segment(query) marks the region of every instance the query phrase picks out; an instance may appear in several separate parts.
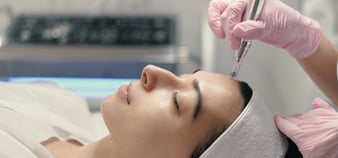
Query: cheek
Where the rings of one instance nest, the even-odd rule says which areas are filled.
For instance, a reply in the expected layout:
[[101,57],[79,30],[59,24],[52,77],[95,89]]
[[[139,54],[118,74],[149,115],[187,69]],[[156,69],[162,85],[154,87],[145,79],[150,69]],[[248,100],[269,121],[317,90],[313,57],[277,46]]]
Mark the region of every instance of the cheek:
[[158,133],[170,132],[171,127],[175,126],[177,120],[177,116],[174,112],[174,110],[169,99],[166,98],[170,96],[164,94],[160,95],[157,92],[156,95],[154,94],[143,95],[142,97],[135,97],[131,105],[125,105],[119,101],[116,95],[112,95],[104,99],[101,105],[101,110],[103,118],[110,133],[114,132],[115,134],[120,133],[136,133],[141,134],[142,132],[145,136],[147,133],[150,135]]
[[146,146],[159,150],[165,150],[162,148],[168,149],[173,147],[171,146],[178,146],[183,143],[179,141],[185,140],[183,135],[182,137],[183,126],[180,126],[180,124],[183,124],[179,118],[174,117],[168,113],[167,109],[144,109],[139,115],[135,116],[134,120],[127,125],[126,125],[124,129],[123,134],[128,135],[128,139],[134,143],[137,142],[139,143],[142,142],[142,144],[137,144],[146,148]]
[[146,94],[139,97],[137,96],[132,105],[133,115],[135,115],[136,119],[141,121],[142,120],[146,122],[144,123],[150,122],[154,123],[159,122],[166,122],[166,121],[170,122],[169,120],[174,118],[175,114],[173,110],[173,106],[170,99],[171,98],[170,94],[166,91],[162,91],[158,90],[159,91],[155,91],[152,93]]
[[127,105],[124,105],[118,100],[117,95],[119,94],[114,94],[107,97],[102,101],[101,106],[101,111],[103,119],[106,125],[109,130],[110,131],[114,130],[114,127],[116,127],[120,124],[119,122],[122,118],[126,112],[127,108],[124,108],[122,107]]
[[142,99],[134,100],[137,104],[130,105],[128,106],[120,104],[113,96],[108,97],[102,104],[102,114],[112,137],[122,146],[134,150],[142,148],[143,151],[162,151],[159,153],[166,153],[168,152],[175,153],[186,151],[190,151],[190,145],[187,141],[188,134],[186,134],[189,126],[187,126],[186,122],[183,118],[178,116],[170,100],[170,96],[164,94],[160,96],[157,92],[156,96],[153,94],[149,94],[142,97]]
[[134,108],[133,111],[133,116],[131,116],[133,120],[132,124],[137,124],[135,123],[142,125],[143,129],[155,132],[158,132],[162,130],[166,131],[166,127],[174,126],[177,120],[176,115],[175,115],[170,107],[170,103],[167,100],[163,99],[153,99],[150,103],[149,100],[144,100],[144,102],[140,102],[141,105]]

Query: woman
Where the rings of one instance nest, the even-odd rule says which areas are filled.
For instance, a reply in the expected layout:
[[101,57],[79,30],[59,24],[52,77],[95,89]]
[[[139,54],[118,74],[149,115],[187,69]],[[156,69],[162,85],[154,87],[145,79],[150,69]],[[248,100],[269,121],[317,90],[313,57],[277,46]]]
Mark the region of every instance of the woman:
[[[200,155],[216,138],[227,127],[234,121],[250,98],[250,96],[243,96],[249,88],[245,83],[235,81],[223,75],[206,72],[201,71],[179,77],[168,71],[154,66],[149,65],[144,68],[140,81],[134,81],[127,85],[121,86],[118,93],[109,96],[102,102],[102,115],[109,131],[110,135],[94,143],[90,143],[89,139],[84,139],[86,134],[81,134],[80,138],[74,134],[77,129],[70,132],[65,132],[70,125],[65,126],[57,119],[49,119],[50,115],[42,119],[49,111],[40,110],[36,105],[34,112],[28,112],[21,109],[29,106],[18,106],[19,103],[7,102],[7,107],[1,115],[8,121],[2,122],[1,129],[12,134],[27,146],[37,143],[41,143],[40,144],[29,147],[35,154],[41,157],[55,156],[56,157],[104,157],[108,155],[111,157],[164,157],[158,155],[167,155],[167,157],[189,157],[192,155]],[[39,131],[33,131],[40,128],[47,130],[42,136],[25,143],[25,136],[20,135],[20,131],[26,131],[24,135],[30,131],[39,135]],[[16,120],[28,126],[27,129],[17,126]],[[8,100],[13,95],[9,94],[1,99]],[[27,96],[35,93],[31,90],[27,90]],[[81,107],[76,107],[79,111],[83,111]],[[11,120],[12,124],[5,124]],[[51,120],[55,122],[50,125]],[[38,97],[33,97],[32,100],[36,99]],[[31,102],[26,101],[28,105]],[[55,118],[60,117],[57,114]],[[56,91],[53,95],[57,95]],[[33,118],[33,120],[25,122]]]
[[[280,134],[274,124],[272,115],[262,102],[246,83],[233,80],[227,76],[220,74],[202,71],[184,75],[179,77],[168,71],[148,64],[144,69],[140,80],[120,87],[118,93],[112,95],[105,98],[102,104],[102,116],[109,131],[109,135],[95,142],[91,140],[87,133],[80,131],[86,128],[70,119],[64,119],[65,116],[61,116],[70,105],[80,103],[79,99],[67,99],[67,95],[76,98],[74,94],[68,92],[62,95],[60,89],[50,88],[44,91],[46,87],[14,85],[1,83],[0,100],[10,100],[0,105],[0,114],[2,118],[0,122],[0,138],[5,145],[0,148],[0,152],[3,156],[18,157],[25,153],[24,157],[69,157],[94,158],[108,157],[129,158],[138,157],[155,158],[159,157],[196,158],[200,156],[205,157],[245,157],[249,155],[255,157],[278,155],[272,157],[284,157],[287,146],[284,136]],[[74,112],[69,115],[85,112],[83,106],[75,106]],[[60,113],[49,112],[57,106],[63,106]],[[45,95],[48,99],[39,104],[38,100],[39,95]],[[56,100],[61,100],[63,105],[55,105]],[[85,116],[77,120],[86,120]],[[30,106],[32,100],[34,105]],[[19,94],[23,91],[23,95]]]
[[[257,21],[248,21],[242,22],[242,16],[249,0],[211,0],[209,7],[209,25],[217,37],[222,38],[227,37],[229,44],[232,49],[237,49],[239,46],[240,39],[257,40],[267,43],[286,50],[294,58],[295,58],[312,79],[330,100],[338,106],[338,91],[337,68],[338,50],[327,40],[319,23],[305,16],[278,0],[265,0],[263,9]],[[336,111],[323,101],[319,99],[315,99],[313,103],[313,110],[303,114],[296,115],[289,117],[276,116],[276,123],[279,129],[293,140],[301,151],[303,156],[307,158],[333,158],[338,157],[338,147],[337,143],[338,135],[336,131],[338,131],[338,119]]]

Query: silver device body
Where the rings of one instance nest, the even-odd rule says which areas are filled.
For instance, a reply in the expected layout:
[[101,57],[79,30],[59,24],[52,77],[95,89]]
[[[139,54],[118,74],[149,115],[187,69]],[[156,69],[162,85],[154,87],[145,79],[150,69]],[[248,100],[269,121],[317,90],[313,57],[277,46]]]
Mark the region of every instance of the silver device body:
[[[244,57],[247,53],[248,52],[252,42],[251,40],[246,40],[242,39],[241,42],[240,47],[234,54],[233,63],[231,71],[229,74],[232,78],[238,77],[237,76],[242,62]],[[258,20],[258,18],[263,8],[264,4],[264,0],[249,0],[248,3],[246,10],[246,12],[244,18],[245,22],[247,20]]]

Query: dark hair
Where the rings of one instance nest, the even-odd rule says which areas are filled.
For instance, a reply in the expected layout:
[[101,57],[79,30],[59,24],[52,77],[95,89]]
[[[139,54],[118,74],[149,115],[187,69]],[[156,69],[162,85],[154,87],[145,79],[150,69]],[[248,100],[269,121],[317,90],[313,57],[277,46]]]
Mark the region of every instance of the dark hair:
[[[205,139],[207,140],[197,146],[193,151],[190,157],[192,158],[196,158],[200,157],[205,150],[210,147],[215,140],[228,128],[226,127],[222,127],[224,128],[215,128],[209,136]],[[244,104],[242,110],[244,109],[250,100],[252,96],[252,92],[253,93],[251,88],[246,82],[238,81],[239,88],[241,93],[241,95],[244,101]]]
[[285,158],[303,158],[303,157],[295,143],[289,138],[287,136],[288,144],[288,148],[287,152],[285,156]]
[[251,99],[253,92],[252,88],[245,82],[241,81],[239,81],[239,85],[241,94],[244,101],[244,104],[242,110],[244,109]]

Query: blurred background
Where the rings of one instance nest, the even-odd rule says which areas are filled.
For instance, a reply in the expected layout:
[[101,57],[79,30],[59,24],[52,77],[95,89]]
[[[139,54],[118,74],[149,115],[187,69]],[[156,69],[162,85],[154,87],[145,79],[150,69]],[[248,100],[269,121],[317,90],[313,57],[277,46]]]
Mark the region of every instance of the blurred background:
[[[232,52],[227,45],[226,40],[216,39],[207,25],[207,16],[208,0],[94,0],[0,0],[0,75],[2,80],[14,82],[25,81],[44,80],[58,83],[63,86],[77,90],[87,99],[92,110],[99,110],[99,104],[103,97],[115,91],[118,85],[125,83],[138,78],[144,65],[153,64],[163,67],[177,74],[190,73],[198,68],[205,70],[224,73],[229,73],[232,60]],[[247,82],[262,96],[269,107],[276,113],[288,115],[310,109],[312,99],[317,96],[325,97],[301,69],[297,62],[288,56],[287,52],[254,40],[254,42],[249,53],[245,59],[240,72],[239,79]],[[326,34],[337,47],[338,45],[338,0],[283,0],[286,4],[319,21],[325,30]]]

